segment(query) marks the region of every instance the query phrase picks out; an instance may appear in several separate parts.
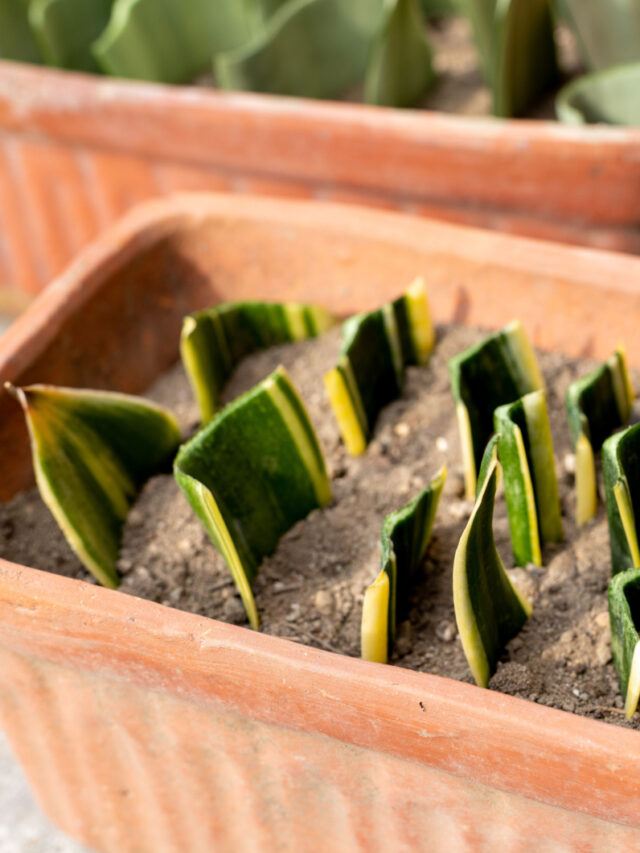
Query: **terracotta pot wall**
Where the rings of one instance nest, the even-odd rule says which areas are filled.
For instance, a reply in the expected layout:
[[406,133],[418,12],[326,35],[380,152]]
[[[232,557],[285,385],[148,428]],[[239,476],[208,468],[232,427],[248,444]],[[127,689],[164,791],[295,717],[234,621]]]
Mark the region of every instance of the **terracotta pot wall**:
[[136,84],[0,62],[0,287],[36,293],[62,270],[78,249],[138,201],[180,190],[232,191],[348,202],[390,208],[513,233],[640,253],[640,131],[610,128],[568,128],[549,123],[472,120],[424,112],[411,112],[243,94],[225,94],[202,89]]
[[[430,849],[446,851],[507,850],[639,850],[640,737],[635,733],[450,680],[330,654],[0,560],[0,719],[45,809],[56,822],[100,851],[198,851],[219,850]],[[81,255],[0,340],[0,380],[42,381],[140,391],[176,357],[180,319],[186,311],[222,298],[315,298],[342,314],[374,305],[401,291],[415,274],[425,275],[435,318],[494,327],[520,315],[536,344],[572,354],[607,355],[620,340],[627,342],[631,364],[640,367],[640,259],[498,235],[373,210],[225,196],[191,196],[145,205]],[[4,499],[31,483],[29,455],[20,408],[0,392],[0,446],[7,449],[0,487]]]

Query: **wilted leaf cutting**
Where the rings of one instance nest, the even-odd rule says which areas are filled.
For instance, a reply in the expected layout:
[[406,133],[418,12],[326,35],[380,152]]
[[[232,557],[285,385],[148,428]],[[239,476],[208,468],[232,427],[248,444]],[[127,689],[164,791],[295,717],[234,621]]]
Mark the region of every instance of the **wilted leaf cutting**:
[[423,279],[417,279],[404,295],[376,310],[349,318],[343,325],[343,341],[337,365],[324,377],[331,405],[348,451],[355,456],[365,450],[378,415],[382,408],[399,395],[403,385],[406,364],[426,364],[433,348],[435,339]]
[[136,397],[110,392],[81,390],[43,385],[33,385],[23,388],[6,387],[20,403],[24,411],[29,431],[35,476],[41,496],[56,520],[71,547],[89,571],[105,586],[116,587],[119,581],[116,566],[122,530],[128,510],[143,483],[151,476],[169,467],[180,440],[179,429],[172,415],[154,404]]
[[331,499],[331,491],[321,450],[305,409],[284,368],[279,368],[265,380],[230,404],[180,450],[174,465],[176,479],[210,537],[226,561],[244,604],[251,625],[257,629],[259,621],[251,586],[263,558],[273,553],[281,536],[314,508],[326,505]]
[[417,497],[403,508],[388,515],[383,523],[382,536],[382,569],[377,578],[366,590],[363,606],[361,633],[361,654],[364,659],[386,663],[396,634],[396,626],[407,614],[410,591],[415,582],[427,550],[438,505],[446,477],[446,471],[444,467]]

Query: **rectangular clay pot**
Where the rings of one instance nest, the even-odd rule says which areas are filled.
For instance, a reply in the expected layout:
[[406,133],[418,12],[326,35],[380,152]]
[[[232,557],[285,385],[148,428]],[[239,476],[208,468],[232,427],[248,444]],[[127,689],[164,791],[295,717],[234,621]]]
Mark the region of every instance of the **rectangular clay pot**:
[[0,288],[16,288],[35,293],[56,276],[80,247],[138,201],[179,190],[222,190],[352,202],[396,209],[514,233],[629,252],[640,252],[640,130],[596,127],[571,128],[548,122],[483,120],[419,111],[405,111],[258,95],[225,93],[194,87],[175,87],[136,83],[0,62]]
[[[60,827],[100,851],[317,851],[640,850],[640,734],[447,679],[335,655],[0,560],[0,719],[44,810]],[[640,259],[510,237],[364,208],[227,196],[192,195],[145,204],[93,245],[26,312],[0,342],[0,378],[21,384],[38,381],[140,392],[176,358],[181,317],[187,312],[226,298],[316,299],[341,314],[372,306],[399,293],[416,273],[425,276],[435,319],[495,327],[519,315],[537,345],[571,354],[604,357],[623,338],[632,365],[640,367]],[[3,500],[31,484],[31,467],[22,413],[4,392],[0,398]]]

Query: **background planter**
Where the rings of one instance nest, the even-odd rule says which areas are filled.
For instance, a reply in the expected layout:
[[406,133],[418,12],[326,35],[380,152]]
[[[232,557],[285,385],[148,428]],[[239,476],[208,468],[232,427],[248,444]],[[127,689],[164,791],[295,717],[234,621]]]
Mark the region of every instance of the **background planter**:
[[[45,811],[64,829],[101,851],[311,850],[395,849],[463,851],[497,848],[565,851],[581,849],[640,850],[640,734],[461,683],[330,654],[0,560],[0,719]],[[182,314],[224,298],[320,299],[340,314],[372,306],[397,294],[416,273],[426,277],[435,319],[494,326],[520,314],[536,344],[573,354],[606,356],[621,338],[627,341],[630,364],[640,367],[639,259],[501,236],[379,211],[228,196],[186,196],[145,205],[82,254],[0,340],[0,379],[23,383],[39,380],[140,392],[176,358]],[[3,500],[31,483],[31,468],[22,412],[4,392],[0,396],[0,443],[7,451],[0,485]]]
[[468,119],[434,113],[394,110],[246,94],[229,94],[193,87],[169,87],[92,77],[0,61],[0,286],[36,293],[58,273],[79,248],[137,201],[177,190],[217,190],[348,201],[391,208],[538,237],[640,253],[640,130],[613,128],[569,128],[550,123]]

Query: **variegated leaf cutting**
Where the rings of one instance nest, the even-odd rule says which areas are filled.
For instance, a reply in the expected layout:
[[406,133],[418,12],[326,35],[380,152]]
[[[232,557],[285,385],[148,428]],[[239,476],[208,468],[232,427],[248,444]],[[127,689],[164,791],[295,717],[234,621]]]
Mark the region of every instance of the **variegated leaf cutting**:
[[490,335],[478,343],[452,358],[449,363],[452,390],[455,398],[463,461],[466,497],[471,500],[476,493],[477,475],[486,446],[494,431],[494,412],[497,407],[514,401],[527,394],[544,388],[544,382],[532,347],[520,321],[514,321],[500,331]]
[[640,550],[638,536],[638,525],[640,509],[640,424],[637,424],[609,437],[603,444],[602,453],[603,474],[610,539],[612,570],[614,574],[632,567],[640,568]]
[[624,351],[619,348],[605,363],[588,375],[579,379],[570,385],[566,397],[566,404],[570,429],[576,457],[576,520],[578,525],[584,524],[595,515],[597,507],[597,492],[595,455],[601,448],[605,440],[617,429],[624,425],[629,419],[634,396]]
[[640,624],[640,568],[622,570],[612,578],[609,587],[609,607],[611,630],[611,645],[613,661],[618,675],[621,691],[625,701],[625,715],[628,720],[635,714],[640,696],[640,637],[638,631]]
[[464,651],[477,684],[486,688],[495,669],[500,654],[506,643],[519,632],[531,613],[531,606],[513,585],[506,572],[496,549],[492,526],[495,497],[498,475],[497,436],[488,445],[482,472],[483,476],[474,508],[456,550],[453,571],[453,595],[456,620]]
[[72,548],[89,571],[105,586],[116,587],[119,581],[116,566],[122,530],[128,510],[141,486],[151,476],[169,467],[180,441],[179,427],[169,412],[145,400],[127,395],[102,391],[81,390],[43,385],[33,385],[23,388],[7,387],[23,406],[29,431],[35,475],[40,493]]
[[225,303],[187,316],[183,322],[180,347],[183,364],[200,408],[203,423],[207,423],[219,408],[221,394],[234,369],[243,357],[270,346],[317,336],[329,329],[335,322],[334,318],[320,306],[297,303],[278,303],[247,301]]
[[280,367],[261,383],[229,405],[180,450],[174,465],[176,479],[209,535],[226,561],[243,602],[252,628],[258,628],[259,620],[251,586],[263,558],[273,553],[281,536],[294,524],[314,509],[326,505],[331,499],[331,491],[321,450],[306,411],[284,368]]
[[544,391],[540,390],[526,395],[515,402],[497,408],[494,415],[495,427],[498,437],[498,453],[504,476],[504,490],[515,562],[521,566],[531,563],[542,565],[542,544],[546,542],[560,542],[563,536],[560,503],[555,468],[552,439]]
[[361,626],[361,654],[364,659],[386,663],[395,638],[397,623],[406,617],[411,589],[415,582],[427,550],[439,501],[447,477],[444,467],[422,492],[412,501],[403,508],[388,515],[385,519],[382,532],[382,568],[380,574],[365,592]]
[[336,367],[326,374],[325,383],[332,408],[348,451],[354,455],[364,452],[369,441],[380,410],[400,394],[404,380],[405,366],[409,364],[426,365],[433,349],[435,339],[423,279],[416,279],[404,295],[376,310],[349,318],[343,325],[343,342]]

